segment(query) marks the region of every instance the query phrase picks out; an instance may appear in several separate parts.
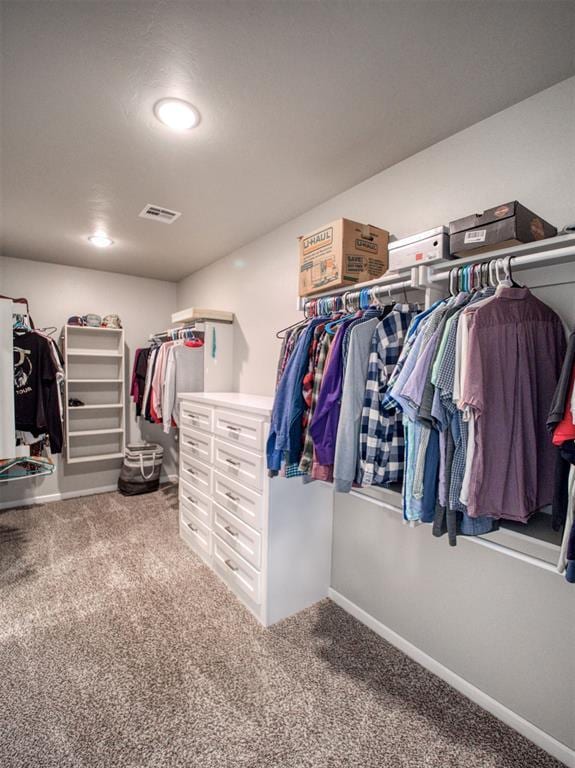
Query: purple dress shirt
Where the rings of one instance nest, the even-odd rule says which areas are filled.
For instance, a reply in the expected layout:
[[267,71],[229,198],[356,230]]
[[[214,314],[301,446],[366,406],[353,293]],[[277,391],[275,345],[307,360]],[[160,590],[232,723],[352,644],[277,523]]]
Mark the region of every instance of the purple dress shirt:
[[546,426],[546,419],[558,379],[566,347],[565,334],[561,321],[553,310],[534,296],[527,288],[499,287],[496,298],[476,310],[470,325],[468,363],[471,374],[467,378],[461,400],[475,411],[475,453],[470,479],[468,512],[471,517],[488,516],[526,522],[533,512],[552,501],[553,495],[555,454]]

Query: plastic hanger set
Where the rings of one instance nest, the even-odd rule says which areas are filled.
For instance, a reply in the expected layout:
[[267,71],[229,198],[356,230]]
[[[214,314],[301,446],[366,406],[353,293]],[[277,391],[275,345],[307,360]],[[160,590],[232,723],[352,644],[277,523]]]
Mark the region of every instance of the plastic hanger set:
[[469,292],[490,286],[496,287],[501,285],[510,287],[518,285],[513,279],[511,269],[511,255],[504,258],[495,259],[475,264],[456,267],[449,272],[449,289],[452,296],[460,292]]
[[[334,318],[326,327],[325,331],[333,335],[338,324],[357,311],[378,305],[382,305],[382,299],[387,298],[392,299],[392,286],[375,286],[362,288],[358,291],[349,291],[342,294],[316,298],[306,301],[304,308],[304,315],[305,319],[280,330],[276,334],[276,338],[283,339],[286,332],[292,330],[305,323],[308,319],[316,317],[328,317],[339,313],[343,313],[341,317]],[[406,304],[408,298],[404,287],[403,288]]]

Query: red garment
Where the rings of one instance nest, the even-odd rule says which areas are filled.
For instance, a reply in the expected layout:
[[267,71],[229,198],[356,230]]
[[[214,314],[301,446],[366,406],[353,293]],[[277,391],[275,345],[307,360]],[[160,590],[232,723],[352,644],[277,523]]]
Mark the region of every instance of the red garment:
[[553,433],[552,441],[555,446],[559,446],[567,441],[575,439],[575,425],[573,422],[573,417],[570,406],[572,397],[573,390],[575,386],[575,366],[572,372],[571,381],[566,401],[563,419],[557,424]]

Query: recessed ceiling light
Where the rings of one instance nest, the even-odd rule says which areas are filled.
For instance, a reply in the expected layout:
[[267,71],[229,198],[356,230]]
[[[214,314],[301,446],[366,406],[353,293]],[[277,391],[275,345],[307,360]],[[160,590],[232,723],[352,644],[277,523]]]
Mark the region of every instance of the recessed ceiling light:
[[104,248],[108,247],[112,245],[114,241],[106,235],[100,234],[96,234],[88,237],[89,242],[93,245],[100,248]]
[[166,98],[157,102],[154,107],[154,113],[161,122],[173,130],[178,131],[186,131],[198,125],[200,121],[200,115],[197,109],[189,103],[180,99],[172,98]]

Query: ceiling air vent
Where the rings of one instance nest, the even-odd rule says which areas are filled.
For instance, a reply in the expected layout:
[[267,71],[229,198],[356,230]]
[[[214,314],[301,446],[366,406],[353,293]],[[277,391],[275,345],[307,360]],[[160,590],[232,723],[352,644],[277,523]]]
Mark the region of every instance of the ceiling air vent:
[[139,214],[139,217],[160,222],[167,224],[171,224],[182,215],[180,212],[175,211],[159,206],[148,204],[144,208]]

